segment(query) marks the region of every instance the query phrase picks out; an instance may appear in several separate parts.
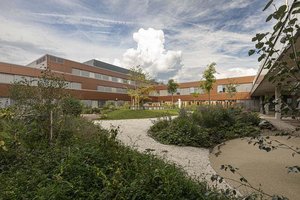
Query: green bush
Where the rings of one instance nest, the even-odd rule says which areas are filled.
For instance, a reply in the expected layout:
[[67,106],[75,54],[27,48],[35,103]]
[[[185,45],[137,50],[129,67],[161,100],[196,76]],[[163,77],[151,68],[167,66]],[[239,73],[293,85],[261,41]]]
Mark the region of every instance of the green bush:
[[234,122],[234,115],[232,111],[232,110],[224,108],[220,106],[200,106],[194,113],[193,111],[192,118],[193,122],[194,122],[203,127],[210,128],[222,126],[229,126],[233,124]]
[[165,120],[161,120],[159,121],[150,128],[149,133],[151,133],[151,136],[164,143],[169,144],[173,144],[183,146],[181,145],[196,146],[209,147],[210,145],[208,138],[209,134],[208,129],[204,128],[201,127],[194,123],[188,118],[179,117],[172,120],[173,121]]
[[248,112],[242,110],[238,108],[225,108],[218,106],[201,106],[190,115],[185,109],[180,110],[178,118],[171,120],[161,120],[157,122],[149,129],[148,134],[157,140],[165,144],[186,145],[191,146],[212,147],[227,140],[242,137],[248,137],[260,135],[260,130],[257,126],[260,120],[256,113]]
[[86,114],[100,114],[101,113],[101,109],[96,107],[95,108],[89,107],[84,107],[83,110],[83,112],[81,113]]
[[221,194],[208,188],[206,184],[202,182],[195,182],[173,164],[167,164],[163,161],[150,154],[142,154],[120,144],[114,139],[116,131],[111,132],[102,129],[80,118],[76,118],[73,120],[69,119],[67,127],[70,126],[70,131],[74,137],[72,143],[60,145],[57,144],[49,147],[30,150],[27,149],[21,144],[17,146],[10,148],[8,152],[0,153],[0,178],[1,182],[0,187],[0,199],[227,199]]
[[63,114],[68,115],[78,116],[82,113],[83,109],[83,107],[80,101],[77,99],[71,97],[67,97],[62,100],[62,110]]

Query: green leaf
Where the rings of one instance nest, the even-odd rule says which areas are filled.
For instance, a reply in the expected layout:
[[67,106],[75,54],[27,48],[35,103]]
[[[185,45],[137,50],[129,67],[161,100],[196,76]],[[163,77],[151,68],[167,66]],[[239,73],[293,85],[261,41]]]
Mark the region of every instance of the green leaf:
[[287,9],[287,5],[283,5],[279,7],[278,11],[277,11],[280,15],[281,16],[285,13]]
[[256,34],[256,37],[258,41],[261,41],[265,36],[269,34],[269,32],[265,33],[263,33],[259,34],[261,33]]
[[294,29],[291,27],[287,28],[283,30],[284,33],[293,32]]
[[264,43],[262,42],[260,42],[255,45],[255,46],[257,49],[261,49],[264,45]]
[[294,14],[300,13],[300,9],[296,10],[295,10],[291,13]]
[[299,1],[295,1],[292,6],[294,8],[300,7],[300,2]]
[[262,54],[258,59],[259,62],[265,58],[266,56],[266,54]]
[[275,33],[276,32],[277,32],[283,24],[280,20],[276,25],[275,24],[273,28]]
[[270,0],[264,8],[263,11],[265,11],[273,2],[273,0]]
[[270,21],[272,19],[273,15],[274,14],[272,14],[268,16],[266,20],[266,22]]
[[[296,22],[298,19],[296,18],[294,18],[290,20],[288,24],[291,26],[293,26]],[[300,9],[299,10],[300,12]]]
[[248,55],[250,56],[254,54],[256,52],[254,51],[256,50],[252,49],[248,51]]

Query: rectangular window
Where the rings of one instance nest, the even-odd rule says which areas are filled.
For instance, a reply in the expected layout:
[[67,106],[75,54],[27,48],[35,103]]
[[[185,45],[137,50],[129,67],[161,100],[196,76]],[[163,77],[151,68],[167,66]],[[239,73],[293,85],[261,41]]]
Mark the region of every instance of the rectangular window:
[[195,93],[196,92],[194,87],[191,87],[190,90],[190,94]]
[[81,86],[82,88],[81,83],[78,83],[72,82],[69,84],[70,86],[69,85],[70,89],[81,90]]
[[91,78],[95,78],[95,73],[91,72],[90,71],[89,77]]
[[82,75],[81,74],[81,70],[72,68],[72,74],[78,76]]
[[95,78],[101,80],[102,78],[101,74],[97,74],[96,72],[95,77]]
[[123,94],[127,93],[127,90],[123,88],[116,88],[116,92],[119,93]]
[[108,81],[109,81],[109,76],[106,75],[102,75],[102,79]]
[[166,90],[161,90],[159,91],[160,95],[161,96],[168,96],[168,91]]
[[225,85],[218,85],[217,87],[217,91],[218,93],[222,93],[226,92],[226,88]]
[[9,74],[0,74],[0,83],[9,83],[7,84],[12,83],[13,83],[14,79],[14,76]]
[[86,77],[90,77],[90,72],[86,71],[81,70],[83,71],[81,71],[81,76]]
[[25,79],[27,79],[23,76],[18,75],[14,75],[14,81],[17,82],[21,81]]
[[117,92],[117,88],[111,88],[111,90],[114,94],[115,93]]
[[105,92],[112,92],[112,88],[110,87],[105,87]]
[[101,92],[105,92],[105,87],[103,86],[97,86],[97,90]]
[[114,82],[118,82],[118,78],[114,77],[111,77],[111,80]]
[[118,82],[121,83],[123,83],[123,79],[122,78],[118,78]]
[[249,84],[240,84],[236,86],[236,91],[239,92],[250,92],[252,88],[252,83],[247,83]]

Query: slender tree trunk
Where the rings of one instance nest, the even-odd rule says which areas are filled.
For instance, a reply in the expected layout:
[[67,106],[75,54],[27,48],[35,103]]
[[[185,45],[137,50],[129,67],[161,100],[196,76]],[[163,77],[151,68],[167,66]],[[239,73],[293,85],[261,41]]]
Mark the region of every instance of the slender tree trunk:
[[211,102],[210,91],[208,93],[209,101],[209,105],[211,105]]
[[51,109],[50,114],[50,144],[52,142],[53,136],[53,112]]
[[172,107],[174,105],[173,98],[173,92],[172,95]]

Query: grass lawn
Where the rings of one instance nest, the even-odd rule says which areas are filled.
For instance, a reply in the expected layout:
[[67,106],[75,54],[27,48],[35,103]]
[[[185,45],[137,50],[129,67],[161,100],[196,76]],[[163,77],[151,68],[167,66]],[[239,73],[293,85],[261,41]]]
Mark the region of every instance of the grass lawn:
[[149,118],[153,118],[166,116],[173,115],[171,116],[178,115],[178,110],[172,109],[174,110],[136,110],[120,109],[122,110],[117,110],[107,113],[107,120],[127,119],[134,119]]

